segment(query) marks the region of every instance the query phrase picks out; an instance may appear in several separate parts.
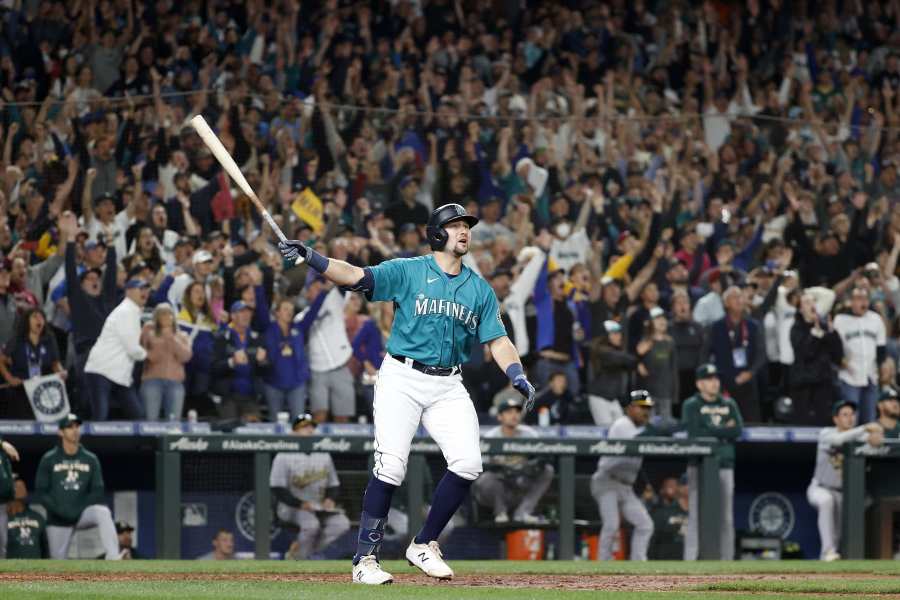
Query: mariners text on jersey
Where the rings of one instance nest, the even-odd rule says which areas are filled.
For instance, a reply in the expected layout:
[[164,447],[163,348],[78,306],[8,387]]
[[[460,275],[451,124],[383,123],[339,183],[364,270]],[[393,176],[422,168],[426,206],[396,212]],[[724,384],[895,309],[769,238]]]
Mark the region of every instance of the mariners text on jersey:
[[485,344],[507,334],[501,320],[499,303],[491,286],[464,264],[456,277],[446,274],[436,262],[433,255],[390,260],[369,268],[374,279],[374,287],[369,296],[372,301],[390,301],[394,303],[395,315],[386,350],[392,355],[408,357],[432,366],[452,367],[467,362],[473,340]]
[[444,314],[449,317],[455,318],[463,322],[466,327],[473,331],[477,329],[479,320],[479,316],[466,306],[448,300],[429,298],[420,295],[415,302],[415,315],[419,316],[431,314]]

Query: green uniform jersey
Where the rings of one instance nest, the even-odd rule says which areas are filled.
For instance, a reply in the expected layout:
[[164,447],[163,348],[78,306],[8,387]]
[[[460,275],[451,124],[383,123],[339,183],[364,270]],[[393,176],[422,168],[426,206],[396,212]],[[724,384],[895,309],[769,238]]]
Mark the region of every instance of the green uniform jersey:
[[660,502],[651,507],[649,512],[654,524],[654,529],[652,541],[648,555],[651,560],[681,560],[683,556],[683,548],[688,516],[688,512],[676,501],[670,502]]
[[43,515],[27,507],[25,510],[9,517],[7,545],[7,559],[40,559],[49,557],[46,534],[46,524]]
[[735,458],[734,441],[741,436],[743,424],[740,412],[735,402],[731,399],[718,396],[712,401],[706,402],[698,392],[686,400],[682,409],[682,423],[685,427],[689,437],[716,437],[720,442],[715,451],[719,461],[719,467],[730,469],[734,467]]
[[900,439],[900,421],[898,421],[893,428],[888,429],[882,425],[884,428],[884,437],[887,439]]
[[0,504],[6,503],[14,498],[14,482],[11,461],[5,452],[0,449]]
[[430,366],[452,367],[467,362],[472,340],[477,338],[482,344],[507,334],[501,319],[499,303],[493,290],[488,283],[465,265],[457,276],[451,278],[439,267],[432,254],[420,257],[390,260],[370,268],[375,284],[369,299],[377,301],[393,301],[396,312],[386,350],[392,355],[409,357]]
[[39,502],[47,509],[49,525],[72,526],[76,524],[82,512],[87,506],[102,503],[104,496],[104,484],[100,464],[95,454],[80,446],[74,455],[66,454],[61,445],[48,451],[42,458],[37,469],[35,491]]

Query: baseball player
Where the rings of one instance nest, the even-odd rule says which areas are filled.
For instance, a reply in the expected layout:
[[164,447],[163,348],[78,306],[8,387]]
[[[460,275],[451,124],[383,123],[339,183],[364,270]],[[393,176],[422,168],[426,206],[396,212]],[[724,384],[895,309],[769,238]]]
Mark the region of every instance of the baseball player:
[[[331,457],[328,453],[281,452],[274,457],[270,477],[270,487],[277,502],[276,513],[281,521],[295,523],[299,528],[297,550],[292,554],[295,558],[303,560],[321,551],[346,532],[350,527],[350,523],[344,512],[336,507],[335,499],[339,484],[338,476]],[[293,422],[293,434],[300,436],[315,435],[315,422],[310,414],[297,415]]]
[[372,301],[391,301],[396,309],[386,355],[375,383],[373,414],[375,442],[375,466],[363,499],[358,548],[353,561],[353,581],[365,584],[385,584],[394,580],[390,574],[382,570],[377,557],[392,496],[405,477],[411,441],[421,423],[441,449],[449,468],[436,487],[433,503],[424,524],[406,550],[407,560],[433,578],[450,579],[454,572],[442,559],[437,537],[464,500],[472,483],[482,471],[477,415],[460,375],[460,364],[467,361],[473,338],[488,346],[497,365],[506,373],[513,385],[526,399],[526,413],[534,402],[534,388],[527,379],[515,347],[506,334],[495,293],[487,282],[461,263],[469,249],[470,229],[479,221],[458,204],[447,204],[432,211],[425,230],[433,253],[425,256],[390,260],[373,267],[360,268],[338,260],[328,259],[299,241],[282,242],[279,247],[286,260],[305,259],[309,266],[336,284],[363,293]]
[[[735,401],[720,394],[721,384],[716,366],[710,362],[699,366],[696,371],[696,385],[698,392],[686,400],[682,408],[682,420],[689,437],[716,437],[719,442],[715,449],[719,462],[719,478],[721,503],[720,558],[724,560],[734,560],[735,535],[733,517],[734,475],[735,450],[733,441],[741,436],[743,425],[742,415]],[[689,500],[689,515],[688,526],[685,536],[685,560],[697,560],[699,548],[699,475],[697,466],[691,464],[688,468]]]
[[[614,543],[620,527],[620,518],[624,517],[633,527],[630,555],[631,560],[647,561],[648,548],[654,529],[653,522],[644,504],[635,493],[633,487],[641,468],[643,459],[639,457],[604,456],[599,459],[596,471],[591,478],[591,493],[598,505],[602,523],[598,552],[599,560],[612,560]],[[631,392],[625,414],[614,421],[608,432],[608,439],[632,439],[645,432],[654,403],[647,390],[636,390]]]
[[16,476],[15,483],[15,499],[8,504],[8,528],[7,557],[11,559],[40,559],[49,557],[46,534],[46,525],[44,517],[27,504],[28,491],[24,481]]
[[14,477],[10,460],[19,461],[19,456],[15,447],[9,442],[0,440],[0,559],[5,558],[6,554],[7,540],[7,508],[6,503],[13,500],[15,495]]
[[839,400],[834,405],[832,411],[833,427],[822,428],[819,435],[814,476],[807,490],[807,499],[818,512],[818,526],[821,544],[820,558],[824,561],[833,561],[842,558],[838,552],[841,527],[842,497],[842,477],[843,455],[841,446],[848,442],[867,442],[874,447],[882,444],[884,438],[883,429],[878,423],[870,423],[855,427],[856,413],[856,404],[846,400]]
[[877,423],[881,425],[886,439],[900,439],[900,402],[900,396],[896,390],[889,386],[885,386],[881,390],[877,406],[878,412],[878,418]]
[[107,561],[120,559],[117,535],[110,509],[102,503],[104,495],[104,484],[100,465],[97,456],[80,445],[81,421],[74,413],[60,419],[58,434],[62,443],[44,454],[37,469],[35,488],[38,503],[42,504],[47,510],[47,535],[50,555],[54,560],[67,558],[70,541],[74,530],[97,527]]
[[[509,523],[508,505],[517,502],[512,521],[527,523],[540,523],[547,522],[544,518],[533,514],[536,506],[551,484],[554,476],[554,468],[543,459],[521,455],[501,455],[486,459],[487,471],[480,476],[473,486],[473,492],[478,503],[493,508],[495,523]],[[537,438],[538,434],[532,427],[521,424],[522,414],[522,402],[516,398],[508,398],[498,406],[497,417],[500,425],[485,433],[485,438]]]

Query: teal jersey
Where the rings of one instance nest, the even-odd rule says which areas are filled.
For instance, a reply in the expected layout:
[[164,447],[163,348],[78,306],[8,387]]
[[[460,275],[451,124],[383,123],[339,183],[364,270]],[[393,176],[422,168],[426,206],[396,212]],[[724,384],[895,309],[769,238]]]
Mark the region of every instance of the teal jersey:
[[494,291],[486,281],[464,265],[459,275],[450,278],[437,264],[432,254],[420,257],[390,260],[370,268],[374,281],[374,289],[369,299],[377,301],[393,301],[395,310],[393,325],[386,349],[390,354],[408,357],[430,366],[452,367],[468,361],[472,339],[476,337],[481,344],[506,335],[506,331],[500,316],[500,306]]

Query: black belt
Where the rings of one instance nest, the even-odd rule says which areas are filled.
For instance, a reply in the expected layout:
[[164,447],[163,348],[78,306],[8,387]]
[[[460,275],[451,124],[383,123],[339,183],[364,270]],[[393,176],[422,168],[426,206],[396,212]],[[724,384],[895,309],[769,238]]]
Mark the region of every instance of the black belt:
[[432,366],[424,364],[411,358],[397,355],[390,355],[396,360],[407,365],[414,369],[425,374],[435,376],[449,376],[454,375],[460,372],[460,366],[448,367]]

